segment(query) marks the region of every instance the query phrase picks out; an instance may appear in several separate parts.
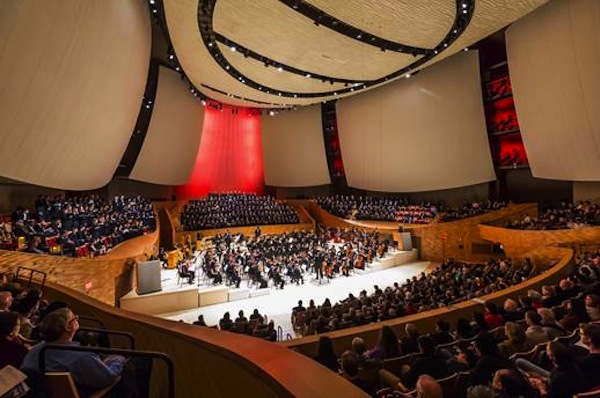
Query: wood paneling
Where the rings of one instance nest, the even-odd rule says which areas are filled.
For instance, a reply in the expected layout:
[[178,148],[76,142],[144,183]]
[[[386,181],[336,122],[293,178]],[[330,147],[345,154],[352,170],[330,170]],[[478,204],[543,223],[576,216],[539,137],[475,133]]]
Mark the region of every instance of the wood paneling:
[[524,230],[517,230],[485,225],[480,225],[479,228],[481,236],[489,241],[501,243],[507,256],[514,258],[522,258],[527,257],[527,252],[537,247],[547,245],[581,245],[596,244],[600,243],[600,227],[591,227],[579,229],[551,230],[544,231]]

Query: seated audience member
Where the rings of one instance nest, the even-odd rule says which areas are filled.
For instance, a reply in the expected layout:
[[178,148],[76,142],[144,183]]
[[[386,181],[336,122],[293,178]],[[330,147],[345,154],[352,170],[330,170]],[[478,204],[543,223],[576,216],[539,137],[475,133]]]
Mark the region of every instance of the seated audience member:
[[498,394],[490,387],[486,385],[471,385],[467,390],[466,398],[498,398]]
[[339,369],[339,364],[333,348],[332,340],[326,336],[321,336],[319,339],[316,356],[313,359],[336,373]]
[[424,374],[427,374],[436,379],[440,379],[449,376],[451,372],[448,367],[445,358],[436,354],[436,347],[434,342],[430,336],[419,336],[418,342],[421,355],[414,362],[402,377],[404,388],[405,386],[405,391],[414,387],[419,377]]
[[585,303],[586,311],[591,321],[596,321],[600,320],[600,296],[593,294],[588,294],[585,298]]
[[376,346],[365,353],[365,357],[369,360],[380,361],[384,359],[392,358],[400,356],[401,353],[397,337],[392,328],[388,326],[383,326],[380,330],[379,338]]
[[521,373],[516,369],[500,369],[495,374],[492,382],[492,386],[497,393],[497,398],[537,398],[540,396],[535,389]]
[[226,312],[223,317],[219,322],[219,326],[220,330],[230,331],[234,330],[233,329],[234,324],[230,317],[230,313]]
[[494,374],[497,370],[507,368],[512,368],[513,366],[512,362],[507,358],[501,355],[494,339],[490,334],[482,334],[475,339],[474,343],[477,354],[479,358],[476,363],[472,371],[472,380],[473,384],[482,384],[486,385],[491,382]]
[[10,365],[16,368],[20,368],[23,361],[28,351],[19,338],[20,321],[17,313],[2,311],[0,315],[0,370],[5,366]]
[[498,344],[500,353],[506,357],[509,357],[518,352],[525,352],[531,350],[535,345],[528,339],[524,330],[517,323],[511,322],[507,322],[505,325],[505,334],[508,339]]
[[474,337],[475,334],[468,320],[464,318],[459,318],[457,321],[456,334],[456,338],[459,339],[468,339],[472,337]]
[[504,318],[499,312],[498,308],[496,304],[492,302],[488,302],[485,306],[485,322],[489,331],[504,324]]
[[506,322],[516,322],[524,318],[524,314],[519,311],[519,307],[517,302],[511,299],[506,299],[503,306],[503,317]]
[[544,329],[541,324],[542,318],[536,311],[530,310],[525,315],[525,319],[528,326],[526,333],[528,339],[535,345],[548,341],[549,339],[547,332]]
[[550,308],[560,304],[561,302],[560,298],[557,293],[555,286],[548,285],[544,285],[542,288],[542,305],[545,307]]
[[405,325],[405,329],[406,335],[402,337],[400,341],[402,353],[405,355],[407,354],[419,352],[419,345],[418,341],[420,334],[419,329],[413,324],[409,323]]
[[590,321],[589,315],[586,310],[584,300],[577,298],[570,298],[566,303],[566,308],[567,312],[565,316],[560,320],[560,324],[568,331],[571,332],[576,329],[582,323],[586,323]]
[[200,314],[198,317],[197,321],[194,321],[193,324],[199,326],[205,326],[206,328],[207,324],[205,322],[203,314]]
[[[115,355],[107,357],[103,360],[96,354],[89,352],[83,352],[51,350],[47,350],[45,354],[45,371],[70,371],[78,390],[82,391],[82,395],[86,395],[95,390],[106,387],[117,381],[123,370],[126,361],[124,357]],[[45,317],[41,325],[41,330],[44,340],[33,347],[26,356],[21,367],[25,370],[39,371],[39,358],[40,350],[48,343],[77,347],[78,343],[72,341],[73,337],[79,328],[78,319],[69,308],[57,309]]]
[[588,390],[594,390],[600,388],[600,324],[582,324],[580,327],[580,334],[582,339],[582,343],[589,349],[589,354],[579,361],[580,368],[588,382],[587,387]]
[[347,350],[342,354],[341,359],[341,364],[342,376],[356,386],[371,396],[376,396],[375,390],[371,384],[366,380],[362,379],[359,375],[360,360],[357,354],[349,350]]
[[260,325],[264,323],[264,317],[259,313],[258,309],[254,309],[252,314],[250,315],[249,319],[252,320],[256,319]]
[[13,302],[13,297],[11,292],[7,291],[0,291],[0,311],[10,311],[10,308]]
[[443,391],[439,383],[432,377],[426,374],[422,374],[418,379],[416,383],[417,398],[443,398]]
[[547,344],[546,352],[552,363],[552,368],[550,372],[536,366],[524,360],[517,361],[517,365],[522,369],[526,371],[539,381],[536,384],[540,390],[540,392],[548,398],[572,398],[576,393],[583,392],[586,388],[586,382],[577,363],[575,361],[570,350],[560,342],[552,341]]
[[235,320],[235,322],[248,322],[248,320],[244,315],[244,311],[242,310],[240,310],[238,314],[238,316]]
[[454,336],[450,332],[450,324],[446,321],[440,318],[436,323],[436,331],[430,335],[436,345],[440,345],[450,343],[454,341]]
[[555,318],[553,311],[547,308],[541,308],[536,311],[541,317],[541,324],[543,328],[546,332],[550,340],[563,336],[567,333],[563,326],[558,323]]

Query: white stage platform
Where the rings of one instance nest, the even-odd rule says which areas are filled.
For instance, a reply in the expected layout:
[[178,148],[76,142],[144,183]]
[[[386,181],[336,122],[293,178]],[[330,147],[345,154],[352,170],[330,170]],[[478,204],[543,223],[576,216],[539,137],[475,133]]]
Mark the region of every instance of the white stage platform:
[[[379,280],[379,278],[364,278],[370,275],[380,274],[385,270],[393,270],[417,261],[417,251],[394,251],[383,258],[375,261],[365,270],[356,270],[354,275],[347,277],[339,275],[331,280],[319,281],[314,279],[314,273],[305,273],[305,284],[300,286],[292,285],[288,283],[283,290],[276,289],[269,280],[270,288],[260,289],[249,287],[247,280],[242,280],[240,288],[230,287],[224,285],[214,286],[207,280],[201,277],[192,284],[178,278],[176,269],[161,270],[162,291],[143,295],[132,292],[121,298],[120,303],[121,308],[150,315],[155,315],[168,313],[197,312],[200,308],[219,305],[229,305],[235,302],[236,308],[244,306],[246,301],[266,300],[279,301],[281,295],[292,291],[296,298],[291,301],[297,302],[299,296],[305,296],[305,291],[312,291],[312,286],[327,292],[334,290],[333,286],[339,286],[345,297],[351,292],[358,293],[359,289],[351,290],[350,286],[362,286],[366,288],[373,285],[365,283],[369,280]],[[384,287],[385,282],[374,282]],[[335,295],[325,294],[332,299]],[[401,281],[407,278],[400,278],[394,280]],[[382,280],[390,280],[387,276]],[[318,296],[311,296],[316,300]],[[214,323],[219,322],[217,317]],[[221,317],[225,310],[218,316]],[[267,314],[272,311],[266,310]]]

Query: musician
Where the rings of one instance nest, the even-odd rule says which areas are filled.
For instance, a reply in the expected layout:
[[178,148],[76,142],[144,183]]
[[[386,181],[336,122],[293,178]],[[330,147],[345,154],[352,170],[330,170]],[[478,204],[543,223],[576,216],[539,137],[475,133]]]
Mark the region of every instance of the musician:
[[316,276],[316,279],[320,281],[321,280],[323,279],[323,267],[324,259],[321,250],[317,250],[314,260],[314,265],[313,265]]
[[269,272],[269,276],[274,282],[276,289],[279,285],[280,290],[284,288],[285,282],[280,272],[279,268],[280,267],[275,265],[270,268]]
[[300,283],[304,284],[304,281],[301,270],[298,264],[290,264],[288,267],[288,275],[289,275],[291,279],[291,283],[295,283],[300,286]]
[[166,269],[168,266],[168,259],[167,254],[164,247],[160,247],[159,251],[158,258],[160,262],[162,267]]
[[185,260],[181,265],[180,268],[180,273],[182,277],[187,277],[188,279],[188,283],[191,284],[194,282],[195,276],[195,269],[196,268],[191,265],[189,260]]
[[227,280],[232,284],[235,284],[237,289],[238,288],[240,287],[241,279],[238,272],[236,268],[237,268],[235,264],[227,264],[225,270]]

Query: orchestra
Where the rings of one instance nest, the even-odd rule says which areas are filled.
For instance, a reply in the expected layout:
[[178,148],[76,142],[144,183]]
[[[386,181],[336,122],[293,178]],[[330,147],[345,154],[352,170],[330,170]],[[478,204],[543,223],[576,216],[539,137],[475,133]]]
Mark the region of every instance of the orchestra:
[[248,287],[267,288],[270,280],[277,289],[283,289],[287,283],[299,285],[304,284],[307,272],[312,271],[314,280],[320,284],[339,276],[351,276],[355,270],[365,271],[375,259],[383,258],[389,250],[389,241],[380,239],[378,231],[368,232],[353,228],[349,229],[326,227],[318,225],[315,232],[290,232],[279,235],[267,235],[255,233],[249,236],[229,232],[206,239],[201,248],[196,248],[189,239],[177,247],[177,262],[179,271],[187,276],[190,284],[201,273],[203,279],[214,285],[224,285],[239,288],[243,280],[248,280]]

